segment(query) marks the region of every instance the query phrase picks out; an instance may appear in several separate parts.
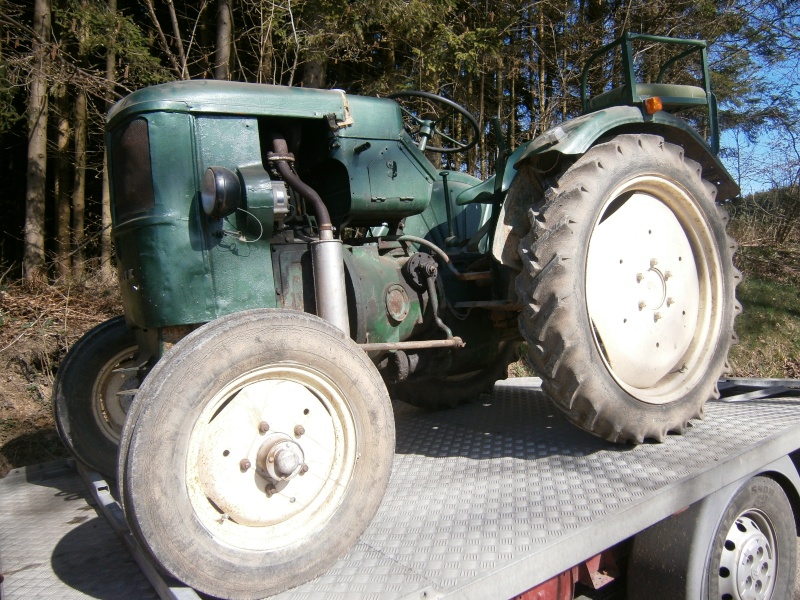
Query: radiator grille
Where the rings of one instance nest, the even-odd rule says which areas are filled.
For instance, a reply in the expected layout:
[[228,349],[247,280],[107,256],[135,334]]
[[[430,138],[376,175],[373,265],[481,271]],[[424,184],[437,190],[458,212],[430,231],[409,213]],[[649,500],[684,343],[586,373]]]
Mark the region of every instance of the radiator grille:
[[117,222],[121,222],[138,213],[151,211],[155,204],[152,177],[148,124],[144,118],[137,118],[112,135],[111,155],[113,176],[113,197]]

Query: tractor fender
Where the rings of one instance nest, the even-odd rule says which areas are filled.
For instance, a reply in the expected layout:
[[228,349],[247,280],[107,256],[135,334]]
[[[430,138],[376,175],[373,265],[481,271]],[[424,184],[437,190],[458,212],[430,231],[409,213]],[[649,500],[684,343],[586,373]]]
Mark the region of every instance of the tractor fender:
[[[704,139],[684,120],[662,110],[652,115],[645,115],[638,107],[616,106],[586,114],[552,127],[541,135],[520,146],[509,156],[500,187],[500,192],[505,195],[492,246],[492,254],[500,263],[513,268],[520,268],[515,242],[519,236],[511,231],[527,232],[527,210],[537,198],[531,198],[529,193],[508,193],[517,177],[534,177],[530,169],[520,170],[523,163],[533,163],[538,177],[542,179],[552,172],[557,175],[564,158],[576,159],[599,141],[620,133],[648,133],[660,135],[667,141],[683,146],[687,156],[701,164],[704,178],[717,186],[716,201],[721,202],[737,195],[740,191],[735,181]],[[528,185],[519,181],[524,189],[544,191],[542,185],[532,181]]]

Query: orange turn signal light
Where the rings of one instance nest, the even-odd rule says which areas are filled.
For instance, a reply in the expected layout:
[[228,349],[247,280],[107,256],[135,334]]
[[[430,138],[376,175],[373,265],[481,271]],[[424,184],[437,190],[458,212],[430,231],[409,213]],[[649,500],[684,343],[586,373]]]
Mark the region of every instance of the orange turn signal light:
[[655,96],[645,99],[645,106],[647,113],[651,115],[663,109],[662,101],[660,97]]

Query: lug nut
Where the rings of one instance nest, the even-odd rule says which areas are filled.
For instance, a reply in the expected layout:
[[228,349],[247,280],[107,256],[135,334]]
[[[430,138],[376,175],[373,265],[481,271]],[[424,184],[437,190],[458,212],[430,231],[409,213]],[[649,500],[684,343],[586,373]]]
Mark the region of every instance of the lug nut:
[[272,496],[276,493],[277,493],[277,490],[274,485],[270,484],[265,487],[265,492],[268,498]]
[[302,425],[299,425],[295,426],[294,431],[295,436],[299,438],[300,437],[305,433],[305,429]]
[[263,421],[261,422],[260,422],[258,427],[259,433],[263,435],[264,434],[269,430],[269,425],[267,422]]
[[638,306],[638,307],[640,311],[644,309],[646,306],[646,302],[642,301],[639,301]]
[[650,261],[650,267],[653,268],[655,267],[658,263],[657,259],[653,258],[651,258]]
[[307,464],[303,464],[300,469],[300,475],[302,475],[308,472],[309,468]]
[[675,303],[674,299],[672,298],[667,298],[666,303],[668,307]]
[[671,272],[670,271],[666,271],[664,274],[664,279],[667,280],[672,276]]
[[251,462],[246,458],[245,458],[241,460],[239,465],[242,472],[245,472],[250,469],[251,465]]
[[636,279],[637,283],[640,283],[643,279],[644,277],[642,273],[637,273],[636,275]]
[[661,320],[661,315],[659,312],[655,312],[654,315],[654,322],[657,322],[660,318]]

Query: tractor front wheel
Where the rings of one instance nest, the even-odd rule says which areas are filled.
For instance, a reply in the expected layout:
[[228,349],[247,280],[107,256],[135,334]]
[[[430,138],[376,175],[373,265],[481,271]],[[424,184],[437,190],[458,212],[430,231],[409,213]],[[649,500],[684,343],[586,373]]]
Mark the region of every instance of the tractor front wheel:
[[136,539],[165,570],[203,593],[232,598],[256,598],[278,593],[321,574],[355,543],[377,510],[386,489],[394,453],[394,427],[390,400],[377,370],[354,342],[328,323],[312,315],[284,310],[262,309],[233,314],[201,327],[174,346],[149,375],[135,400],[123,437],[120,468],[125,514]]
[[530,359],[543,380],[544,389],[575,424],[607,440],[638,443],[647,438],[662,440],[669,431],[683,431],[690,419],[702,416],[705,400],[719,395],[715,383],[725,370],[728,351],[734,338],[733,321],[740,308],[734,296],[740,275],[731,262],[735,244],[725,233],[726,214],[715,203],[716,188],[702,178],[700,165],[685,156],[682,148],[654,135],[621,135],[595,146],[565,170],[546,191],[543,204],[530,210],[531,229],[519,246],[524,269],[517,279],[517,292],[525,307],[520,319],[521,330],[528,343]]
[[116,476],[117,449],[124,421],[139,382],[134,361],[138,348],[133,331],[127,327],[123,317],[116,317],[97,326],[88,332],[69,350],[59,367],[53,387],[53,406],[56,425],[62,441],[76,458],[93,469],[109,477]]

